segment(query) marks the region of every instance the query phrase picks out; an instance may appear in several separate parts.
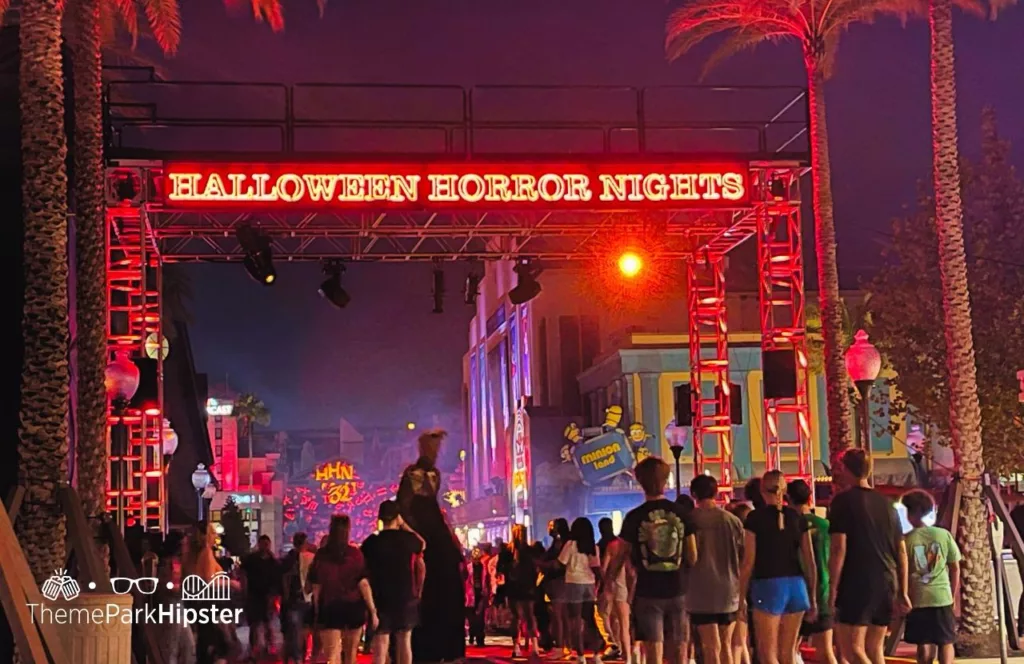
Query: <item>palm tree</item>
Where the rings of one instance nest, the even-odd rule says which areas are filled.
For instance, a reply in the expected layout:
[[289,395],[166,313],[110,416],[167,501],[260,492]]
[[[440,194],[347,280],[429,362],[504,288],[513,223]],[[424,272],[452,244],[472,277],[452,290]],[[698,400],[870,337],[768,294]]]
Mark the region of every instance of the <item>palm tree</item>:
[[66,144],[61,39],[62,6],[60,0],[25,0],[21,6],[19,82],[23,187],[25,292],[23,314],[24,354],[19,438],[21,463],[19,469],[20,481],[27,489],[17,529],[36,581],[44,580],[53,570],[64,566],[66,525],[57,497],[58,486],[67,480],[69,393],[69,328],[67,282],[68,277]]
[[268,426],[270,422],[270,412],[262,400],[251,393],[244,393],[237,398],[234,404],[233,415],[242,423],[243,431],[247,437],[249,468],[248,486],[251,491],[253,476],[253,429],[254,425]]
[[[980,3],[949,0],[930,0],[928,6],[931,40],[930,62],[933,156],[933,178],[936,210],[935,215],[939,249],[939,264],[942,286],[950,407],[951,442],[961,474],[962,496],[959,537],[964,549],[963,595],[960,645],[969,656],[998,652],[999,632],[991,617],[993,591],[988,550],[989,526],[980,477],[984,474],[982,416],[978,394],[963,224],[957,126],[955,65],[952,13],[954,3],[978,12]],[[1016,0],[990,0],[989,7],[992,16]]]
[[793,40],[801,45],[808,84],[809,120],[809,139],[812,168],[814,220],[824,369],[827,397],[829,445],[832,462],[851,442],[851,414],[844,361],[843,310],[839,288],[824,85],[833,68],[839,37],[853,23],[866,22],[891,8],[891,0],[692,0],[672,14],[667,25],[666,48],[670,59],[676,59],[710,37],[723,34],[728,36],[706,63],[705,72],[724,59],[738,52],[769,42]]

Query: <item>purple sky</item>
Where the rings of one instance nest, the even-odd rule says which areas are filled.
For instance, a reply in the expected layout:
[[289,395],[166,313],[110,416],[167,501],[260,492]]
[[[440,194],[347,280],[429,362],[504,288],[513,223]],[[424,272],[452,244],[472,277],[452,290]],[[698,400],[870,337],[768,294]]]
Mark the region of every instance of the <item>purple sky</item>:
[[[474,0],[332,0],[323,19],[317,19],[314,3],[289,0],[286,32],[277,35],[245,16],[229,16],[219,3],[183,0],[184,35],[179,56],[167,64],[173,78],[283,82],[487,84],[594,84],[648,86],[696,83],[705,49],[671,65],[663,59],[663,27],[670,5],[660,1],[570,0],[497,3]],[[461,277],[450,275],[448,314],[431,315],[429,266],[358,265],[345,275],[354,299],[347,311],[335,311],[317,297],[317,265],[284,266],[277,286],[267,290],[250,281],[239,266],[190,266],[194,281],[194,345],[199,366],[217,378],[229,373],[233,388],[258,392],[273,410],[277,427],[333,426],[341,414],[357,422],[387,424],[443,407],[459,408],[460,358],[465,349],[468,312],[460,300]],[[864,273],[874,264],[890,218],[915,201],[917,181],[930,177],[927,25],[887,22],[854,28],[843,39],[836,74],[827,89],[840,264],[844,274]],[[1024,62],[1024,8],[1015,8],[994,24],[958,16],[956,25],[961,144],[967,156],[976,151],[981,106],[995,105],[1004,136],[1015,141],[1016,163],[1024,163],[1024,91],[1018,63]],[[707,84],[803,84],[800,55],[788,44],[738,56],[711,74]]]

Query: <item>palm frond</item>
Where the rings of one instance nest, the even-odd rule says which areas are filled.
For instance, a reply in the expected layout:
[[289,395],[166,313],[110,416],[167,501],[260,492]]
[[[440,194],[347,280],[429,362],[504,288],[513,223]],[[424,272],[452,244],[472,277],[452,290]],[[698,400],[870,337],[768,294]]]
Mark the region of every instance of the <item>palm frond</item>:
[[0,0],[0,25],[2,25],[5,17],[11,5],[11,0]]
[[180,42],[181,26],[179,7],[177,0],[142,0],[142,5],[151,31],[160,48],[168,55],[174,55]]
[[702,69],[701,76],[701,81],[714,69],[724,61],[743,51],[751,50],[767,41],[773,41],[791,36],[787,34],[766,32],[750,32],[741,30],[730,36],[709,56]]
[[103,13],[109,17],[113,24],[113,17],[117,18],[122,26],[131,38],[132,46],[133,50],[137,45],[139,33],[139,21],[136,0],[105,0],[102,7]]

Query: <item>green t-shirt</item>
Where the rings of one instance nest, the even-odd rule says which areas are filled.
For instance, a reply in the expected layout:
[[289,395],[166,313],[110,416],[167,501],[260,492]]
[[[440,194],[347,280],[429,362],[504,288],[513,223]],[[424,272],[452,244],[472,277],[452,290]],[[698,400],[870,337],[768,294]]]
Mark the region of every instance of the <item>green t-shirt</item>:
[[947,564],[960,562],[961,553],[952,535],[943,528],[931,526],[916,528],[906,535],[905,540],[909,562],[909,593],[913,608],[946,607],[954,603]]
[[819,612],[827,612],[830,587],[829,566],[831,538],[829,521],[813,513],[803,515],[809,525],[809,530],[811,534],[817,570],[817,600]]

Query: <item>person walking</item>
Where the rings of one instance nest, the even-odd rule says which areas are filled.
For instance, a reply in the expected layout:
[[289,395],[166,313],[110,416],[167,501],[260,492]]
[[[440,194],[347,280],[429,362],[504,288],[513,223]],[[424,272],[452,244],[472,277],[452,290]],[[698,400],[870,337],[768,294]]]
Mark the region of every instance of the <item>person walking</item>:
[[954,657],[955,626],[954,599],[959,594],[961,553],[951,533],[941,527],[925,525],[924,520],[935,508],[933,498],[926,491],[914,490],[904,495],[901,500],[907,511],[907,517],[913,529],[905,538],[909,561],[909,594],[912,607],[906,618],[903,640],[917,646],[917,664],[932,664],[937,657],[939,664],[952,664]]
[[505,595],[512,613],[513,658],[521,658],[520,639],[524,637],[531,657],[539,657],[538,634],[537,625],[533,606],[539,572],[533,549],[528,541],[526,527],[520,523],[512,526],[512,538],[510,544],[499,553],[497,572],[504,577]]
[[[565,591],[564,598],[568,621],[567,642],[576,649],[578,664],[586,664],[586,635],[584,615],[587,610],[593,613],[596,596],[596,587],[600,572],[600,564],[592,525],[588,518],[577,518],[572,523],[568,540],[562,548],[557,561],[565,568]],[[593,659],[594,664],[602,664],[600,652],[595,652]]]
[[307,637],[306,627],[311,609],[309,596],[304,589],[308,570],[314,556],[308,549],[307,535],[303,532],[297,532],[292,539],[293,549],[282,559],[281,570],[281,627],[284,640],[283,664],[301,664],[305,661]]
[[565,568],[558,563],[561,550],[569,538],[569,524],[565,518],[557,518],[549,522],[548,532],[552,542],[541,565],[544,575],[544,588],[549,598],[551,606],[551,635],[554,642],[554,652],[560,647],[562,659],[571,657],[570,643],[568,639],[568,619],[565,598]]
[[638,463],[634,471],[635,478],[644,490],[645,502],[625,515],[620,535],[623,543],[608,566],[608,577],[614,579],[625,564],[630,561],[636,573],[633,609],[637,639],[643,643],[645,660],[650,664],[660,664],[666,659],[672,664],[688,664],[689,634],[686,611],[687,569],[698,562],[693,524],[680,506],[664,496],[670,467],[660,458],[651,456]]
[[244,613],[249,629],[250,657],[256,661],[268,655],[272,642],[271,622],[273,609],[273,599],[279,593],[280,568],[272,550],[272,542],[268,535],[260,535],[257,541],[257,549],[244,558],[241,567],[245,598]]
[[364,558],[360,550],[349,542],[351,522],[347,515],[334,515],[331,520],[326,546],[319,550],[310,571],[318,627],[321,631],[321,643],[328,664],[355,664],[358,651],[360,636],[369,612],[369,624],[373,630],[378,627],[378,617],[367,575]]
[[373,638],[373,664],[387,664],[390,642],[395,641],[396,664],[412,664],[411,630],[418,624],[419,590],[423,585],[425,566],[423,562],[424,540],[407,526],[401,518],[397,501],[389,500],[380,504],[377,517],[382,524],[382,530],[366,539],[362,546],[362,554],[366,561],[371,590],[378,615],[378,621]]
[[762,664],[793,664],[796,658],[800,626],[805,616],[812,621],[816,619],[816,572],[813,549],[807,522],[793,509],[784,505],[785,479],[781,471],[773,470],[762,475],[761,486],[764,506],[755,508],[745,520],[744,556],[740,576],[740,597],[745,600],[748,589],[752,609],[757,658]]
[[909,611],[907,553],[897,512],[890,500],[870,487],[870,460],[863,449],[849,449],[844,452],[833,470],[839,483],[846,488],[831,500],[829,516],[831,538],[829,572],[830,580],[830,612],[836,617],[839,648],[844,660],[852,664],[884,664],[884,641],[896,607],[901,611]]
[[702,474],[692,478],[690,491],[697,504],[690,517],[696,531],[697,561],[690,574],[690,583],[687,593],[687,607],[692,625],[696,628],[704,664],[733,664],[732,639],[740,604],[740,564],[743,550],[744,526],[739,519],[719,506],[717,502],[719,487],[714,477]]
[[830,580],[828,570],[830,555],[830,526],[829,521],[815,514],[811,504],[813,495],[811,487],[803,480],[792,480],[787,486],[787,496],[790,506],[797,510],[807,522],[814,550],[817,580],[817,597],[818,615],[814,622],[804,620],[800,630],[801,636],[808,638],[821,664],[838,664],[833,643],[833,634],[834,618],[829,610]]
[[601,533],[601,540],[598,545],[602,563],[602,582],[598,606],[602,621],[606,626],[613,648],[605,655],[610,659],[623,659],[626,664],[631,664],[632,656],[632,648],[630,632],[629,594],[628,579],[628,566],[623,565],[614,579],[607,574],[608,567],[625,543],[614,532],[611,519],[604,518],[599,521],[599,529]]
[[479,545],[472,550],[466,583],[466,608],[467,614],[469,643],[481,648],[485,646],[486,620],[485,615],[487,606],[490,600],[490,583],[488,577],[486,556],[483,547]]

